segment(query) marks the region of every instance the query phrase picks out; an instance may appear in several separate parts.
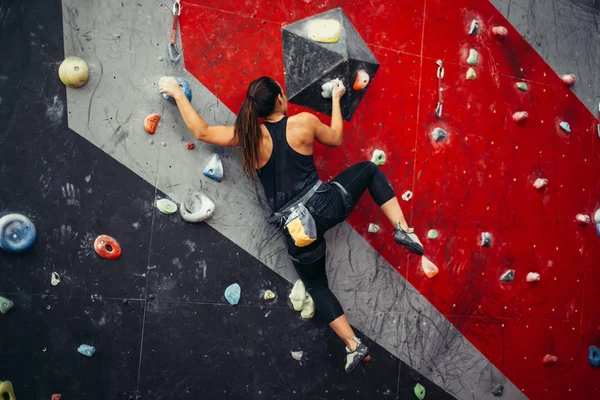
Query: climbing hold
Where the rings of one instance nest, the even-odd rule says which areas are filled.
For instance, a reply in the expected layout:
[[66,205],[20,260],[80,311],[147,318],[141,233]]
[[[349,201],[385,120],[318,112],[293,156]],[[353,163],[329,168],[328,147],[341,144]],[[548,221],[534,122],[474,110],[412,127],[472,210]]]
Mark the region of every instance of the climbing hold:
[[373,154],[371,159],[371,163],[372,162],[378,166],[384,165],[386,161],[386,155],[384,151],[377,149],[373,151]]
[[474,35],[478,34],[479,30],[479,21],[475,20],[472,20],[468,34],[470,35]]
[[529,283],[536,283],[540,281],[541,279],[541,277],[539,273],[535,272],[529,272],[526,277],[526,282]]
[[21,252],[26,250],[32,246],[36,238],[36,228],[30,219],[20,214],[9,214],[0,218],[0,248],[10,252]]
[[340,23],[336,20],[332,19],[316,19],[309,22],[308,27],[308,36],[314,41],[325,43],[335,43],[340,39],[342,27]]
[[494,396],[498,397],[502,395],[503,391],[504,388],[502,384],[496,384],[492,389],[492,391],[491,391]]
[[551,365],[556,363],[558,359],[557,356],[549,354],[547,354],[543,357],[542,362],[543,364],[547,365]]
[[425,398],[426,392],[425,388],[419,383],[417,383],[414,388],[414,393],[417,398],[417,399],[422,400]]
[[355,91],[359,91],[365,88],[368,84],[370,80],[370,78],[367,72],[363,70],[359,70],[357,73],[353,88]]
[[54,394],[51,396],[51,400],[60,400],[62,396],[61,394]]
[[303,303],[303,306],[301,312],[301,317],[304,319],[311,319],[314,315],[315,311],[315,307],[314,302],[310,294],[306,293]]
[[190,142],[187,142],[186,145],[187,150],[191,150],[195,149],[195,144]]
[[297,361],[301,361],[301,360],[303,356],[303,351],[291,351],[291,354],[294,360],[295,359]]
[[60,278],[59,274],[55,272],[52,272],[51,277],[51,283],[53,286],[57,286],[60,282],[61,281]]
[[15,400],[16,398],[14,393],[14,389],[12,383],[9,381],[0,381],[0,399],[5,399],[5,395],[8,395],[9,399],[10,400]]
[[524,82],[517,82],[516,85],[516,87],[520,90],[524,92],[527,92],[528,90],[528,85]]
[[432,240],[434,240],[438,238],[439,236],[439,232],[437,230],[433,229],[432,229],[428,231],[428,238]]
[[466,79],[469,80],[475,80],[477,77],[477,75],[474,69],[473,68],[469,68],[466,74]]
[[77,351],[81,354],[88,357],[92,357],[95,354],[96,350],[94,346],[91,346],[86,344],[82,344],[78,347]]
[[89,77],[89,69],[87,63],[82,59],[78,57],[68,57],[63,61],[59,67],[58,74],[62,83],[71,88],[78,88],[84,85],[87,81]]
[[401,197],[404,201],[408,201],[412,199],[413,195],[414,194],[410,191],[406,191]]
[[509,282],[507,283],[513,282],[515,273],[515,270],[508,270],[500,276],[500,281],[505,282]]
[[144,129],[150,134],[155,134],[159,122],[161,118],[160,114],[151,114],[146,117],[144,121]]
[[0,296],[0,311],[2,314],[6,314],[14,305],[14,303],[10,300],[4,297]]
[[274,292],[270,290],[266,290],[263,297],[264,297],[264,300],[271,300],[275,298],[275,294]]
[[183,219],[188,222],[193,223],[204,221],[213,215],[215,208],[214,202],[207,196],[199,192],[195,192],[190,195],[187,201],[180,206],[180,214]]
[[121,248],[119,244],[115,239],[110,236],[106,235],[101,235],[96,238],[94,245],[94,249],[98,255],[104,258],[109,259],[118,259],[121,254]]
[[380,227],[376,224],[370,223],[368,228],[368,232],[374,234],[379,232],[380,231]]
[[339,79],[337,78],[325,83],[321,86],[322,92],[321,94],[323,98],[331,98],[333,90],[336,85],[341,85],[339,86],[344,87],[343,82]]
[[506,38],[508,34],[508,30],[506,27],[502,26],[497,26],[492,28],[492,32],[498,39],[502,40]]
[[[175,77],[175,78],[178,83],[180,88],[183,92],[189,101],[191,102],[192,98],[192,91],[190,83],[185,79],[179,77]],[[174,104],[175,104],[175,99],[165,93],[162,93],[162,96],[170,102]],[[161,79],[164,78],[168,78],[166,77],[162,77]]]
[[176,204],[170,200],[165,198],[157,200],[156,205],[157,208],[161,213],[169,215],[174,213],[176,212],[178,208]]
[[597,347],[593,345],[589,347],[588,354],[588,360],[591,366],[596,367],[596,368],[600,367],[600,351]]
[[599,209],[595,212],[594,217],[594,219],[596,226],[597,233],[600,238],[600,209]]
[[586,226],[590,224],[591,223],[591,219],[588,215],[582,214],[577,214],[575,220],[576,218],[576,221],[579,225]]
[[474,49],[470,49],[469,51],[469,55],[467,59],[467,63],[472,66],[473,66],[477,65],[478,61],[478,52]]
[[559,124],[560,128],[565,132],[567,133],[571,133],[571,128],[569,123],[564,121],[561,121]]
[[490,248],[493,240],[491,233],[487,232],[483,232],[481,235],[481,239],[480,246]]
[[422,259],[422,267],[423,271],[427,277],[428,278],[430,279],[434,277],[438,274],[439,270],[437,266],[430,261],[430,260],[423,256]]
[[223,177],[223,166],[220,158],[216,153],[211,159],[204,169],[203,174],[207,177],[217,182],[221,182]]
[[533,185],[535,189],[540,190],[544,189],[547,185],[548,184],[548,180],[544,178],[537,178],[534,183]]
[[432,131],[432,138],[437,142],[443,141],[444,140],[447,138],[447,134],[446,131],[441,128],[437,127]]
[[512,117],[514,122],[518,124],[523,124],[527,121],[528,117],[529,116],[527,112],[522,111],[514,113]]
[[576,82],[576,76],[573,74],[567,74],[562,76],[562,80],[565,86],[569,87],[573,86]]
[[226,288],[224,295],[226,299],[231,305],[235,305],[239,303],[240,298],[241,294],[241,288],[238,283],[234,283]]
[[305,301],[306,291],[305,286],[301,280],[297,280],[295,283],[289,296],[289,298],[292,303],[293,307],[295,311],[301,311],[303,307],[304,299]]

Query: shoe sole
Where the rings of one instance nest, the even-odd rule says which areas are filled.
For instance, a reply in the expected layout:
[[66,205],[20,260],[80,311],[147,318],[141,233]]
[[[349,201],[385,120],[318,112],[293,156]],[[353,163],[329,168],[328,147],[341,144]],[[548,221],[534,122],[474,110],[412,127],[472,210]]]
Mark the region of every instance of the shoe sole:
[[416,242],[412,241],[409,243],[405,243],[396,241],[396,243],[397,243],[403,246],[410,252],[414,254],[420,255],[424,255],[424,248]]
[[368,357],[370,357],[367,352],[353,365],[355,366],[350,366],[352,367],[348,370],[346,370],[346,374],[350,374],[361,362],[366,361],[364,360]]

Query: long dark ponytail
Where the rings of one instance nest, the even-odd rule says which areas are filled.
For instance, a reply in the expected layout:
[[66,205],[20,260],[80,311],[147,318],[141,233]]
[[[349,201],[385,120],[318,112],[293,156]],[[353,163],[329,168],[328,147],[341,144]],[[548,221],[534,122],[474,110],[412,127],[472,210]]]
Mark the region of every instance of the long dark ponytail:
[[256,167],[258,163],[260,145],[262,136],[259,118],[264,118],[274,111],[278,95],[282,94],[281,88],[274,79],[264,76],[251,82],[247,90],[246,97],[241,106],[234,125],[234,130],[242,151],[242,167],[245,174],[251,178],[256,177]]

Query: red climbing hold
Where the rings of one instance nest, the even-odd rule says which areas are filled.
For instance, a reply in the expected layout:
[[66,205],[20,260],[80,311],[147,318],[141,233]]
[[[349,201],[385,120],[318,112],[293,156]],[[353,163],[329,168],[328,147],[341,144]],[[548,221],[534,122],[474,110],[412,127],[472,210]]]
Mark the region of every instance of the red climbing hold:
[[372,359],[370,355],[366,355],[364,359],[363,358],[363,362],[370,362]]
[[547,354],[543,357],[542,362],[543,364],[547,365],[551,365],[556,363],[558,359],[557,356]]
[[51,398],[51,400],[60,400],[62,396],[61,394],[53,394]]
[[186,142],[186,147],[188,150],[192,150],[195,149],[195,144],[190,142],[188,142],[187,144]]
[[101,235],[96,238],[94,244],[94,248],[97,254],[104,258],[109,259],[118,259],[121,254],[121,248],[118,242],[113,238],[107,235]]
[[567,74],[563,76],[562,75],[562,80],[565,86],[569,87],[573,86],[576,82],[576,76],[573,74]]
[[502,26],[495,26],[497,27],[493,27],[492,30],[493,34],[499,39],[502,40],[507,37],[508,33],[508,29],[506,27]]
[[156,132],[157,126],[161,118],[162,117],[158,114],[150,114],[145,118],[144,125],[145,130],[150,134],[154,134]]

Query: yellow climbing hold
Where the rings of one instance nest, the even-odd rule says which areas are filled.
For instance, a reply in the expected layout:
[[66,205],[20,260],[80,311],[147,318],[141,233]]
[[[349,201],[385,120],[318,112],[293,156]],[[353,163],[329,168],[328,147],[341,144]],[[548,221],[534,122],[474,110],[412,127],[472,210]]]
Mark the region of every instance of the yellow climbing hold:
[[477,75],[474,69],[473,68],[469,68],[466,75],[466,79],[469,80],[475,80],[477,76]]
[[9,381],[2,381],[4,382],[0,382],[0,397],[1,399],[5,399],[5,394],[9,396],[9,400],[16,400],[12,383]]
[[313,40],[318,42],[327,43],[333,43],[337,42],[340,38],[341,32],[341,24],[337,20],[331,19],[317,19],[309,22],[308,27],[308,36]]

